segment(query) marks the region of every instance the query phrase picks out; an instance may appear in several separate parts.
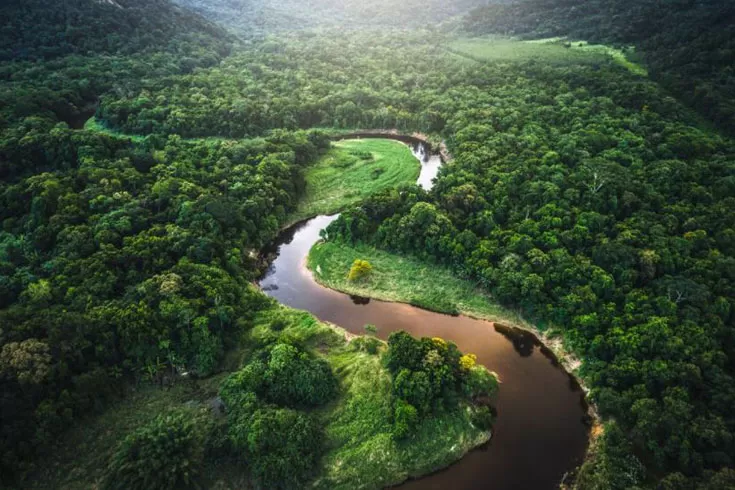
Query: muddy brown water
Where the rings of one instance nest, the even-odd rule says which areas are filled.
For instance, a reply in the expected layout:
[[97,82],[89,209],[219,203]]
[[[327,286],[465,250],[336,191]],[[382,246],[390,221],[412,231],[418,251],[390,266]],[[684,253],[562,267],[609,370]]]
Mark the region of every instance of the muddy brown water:
[[[363,334],[365,324],[376,324],[380,338],[386,339],[391,332],[403,330],[417,336],[439,337],[455,342],[462,351],[476,354],[479,362],[498,374],[501,380],[500,391],[492,402],[497,412],[491,442],[473,451],[447,469],[400,485],[405,489],[553,489],[582,462],[588,443],[587,408],[582,391],[574,379],[560,367],[556,360],[533,335],[512,329],[498,328],[491,323],[462,316],[455,317],[431,312],[408,305],[354,297],[325,288],[317,284],[305,266],[305,259],[312,245],[319,240],[319,232],[338,216],[319,216],[286,229],[274,245],[277,255],[259,284],[265,293],[292,307],[307,310],[322,320],[337,324],[354,333]],[[423,180],[431,186],[431,177]],[[438,169],[429,169],[435,175]]]

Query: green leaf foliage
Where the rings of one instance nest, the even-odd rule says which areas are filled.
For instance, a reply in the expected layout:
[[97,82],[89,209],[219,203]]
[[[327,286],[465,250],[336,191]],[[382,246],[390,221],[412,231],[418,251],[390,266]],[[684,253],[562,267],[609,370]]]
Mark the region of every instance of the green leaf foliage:
[[111,490],[131,489],[131,490],[183,488],[196,488],[196,478],[199,474],[203,460],[203,447],[202,420],[190,411],[181,411],[156,417],[151,422],[130,434],[120,443],[109,465],[109,470],[104,482],[103,488]]

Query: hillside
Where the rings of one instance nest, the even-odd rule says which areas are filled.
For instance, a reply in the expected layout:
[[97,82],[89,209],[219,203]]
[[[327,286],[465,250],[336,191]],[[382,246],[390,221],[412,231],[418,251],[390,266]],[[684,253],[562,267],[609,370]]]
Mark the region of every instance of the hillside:
[[653,78],[672,91],[675,95],[726,131],[735,131],[735,72],[732,65],[735,55],[735,3],[728,0],[681,0],[666,2],[655,0],[523,0],[508,4],[492,4],[478,8],[465,17],[465,28],[477,34],[498,33],[537,39],[566,36],[570,39],[614,44],[633,45],[639,50]]
[[198,50],[212,50],[223,53],[227,50],[223,30],[187,10],[176,7],[166,0],[67,0],[63,2],[49,2],[41,0],[10,0],[0,5],[0,14],[3,24],[0,30],[0,60],[47,59],[72,54],[86,55],[96,53],[128,55],[145,51],[165,51],[181,55],[196,56]]
[[175,0],[178,4],[188,7],[208,18],[227,26],[239,35],[245,37],[261,37],[269,33],[291,31],[302,29],[325,27],[348,29],[370,28],[401,28],[431,27],[452,17],[466,12],[472,8],[485,3],[484,0],[459,0],[448,2],[437,0],[422,1],[416,0],[408,0],[397,2],[390,0],[380,0],[372,2],[363,2],[356,0],[311,0],[307,2],[296,0]]

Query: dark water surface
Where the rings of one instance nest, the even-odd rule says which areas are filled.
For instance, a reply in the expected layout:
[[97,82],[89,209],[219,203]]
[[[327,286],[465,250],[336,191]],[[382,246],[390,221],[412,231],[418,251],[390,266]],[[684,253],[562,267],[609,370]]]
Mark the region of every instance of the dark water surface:
[[[587,411],[582,391],[571,376],[565,372],[533,336],[495,327],[492,323],[461,316],[455,317],[434,313],[407,305],[353,297],[319,286],[305,266],[305,259],[311,247],[319,238],[319,231],[335,220],[337,216],[320,216],[294,226],[283,233],[276,243],[278,255],[259,284],[264,291],[284,304],[309,311],[322,320],[335,323],[354,333],[363,334],[365,323],[377,325],[379,336],[385,340],[392,331],[405,330],[416,336],[440,337],[455,342],[462,351],[477,354],[478,362],[499,374],[502,384],[493,405],[498,409],[492,439],[489,444],[466,455],[462,460],[443,471],[402,485],[405,489],[555,489],[565,475],[581,463],[588,445],[588,428],[585,421]],[[429,187],[440,165],[440,161],[431,177],[419,182]]]

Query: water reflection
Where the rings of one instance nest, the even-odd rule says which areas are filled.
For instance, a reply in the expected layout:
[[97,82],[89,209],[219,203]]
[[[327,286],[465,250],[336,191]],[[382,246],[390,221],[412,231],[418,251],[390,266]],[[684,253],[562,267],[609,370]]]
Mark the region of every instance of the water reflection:
[[534,347],[541,347],[542,351],[545,355],[550,352],[547,348],[540,343],[536,336],[529,332],[518,328],[508,326],[498,323],[494,323],[494,327],[496,331],[511,341],[514,348],[519,355],[523,357],[527,357],[534,353]]
[[354,304],[359,305],[366,305],[370,303],[371,299],[372,298],[366,297],[364,297],[356,295],[350,295],[350,298]]
[[379,338],[386,339],[393,331],[404,330],[414,335],[445,338],[456,343],[461,350],[476,354],[478,362],[499,374],[502,384],[493,406],[498,411],[492,440],[480,450],[473,451],[447,470],[404,484],[400,488],[413,490],[440,489],[477,490],[492,489],[556,489],[563,476],[581,463],[588,444],[587,407],[583,392],[574,378],[559,367],[557,358],[527,331],[460,316],[454,317],[434,313],[407,305],[350,296],[318,286],[303,262],[311,247],[319,238],[319,231],[335,220],[337,216],[320,216],[288,230],[274,246],[272,252],[277,257],[260,283],[265,292],[285,304],[310,311],[319,319],[337,324],[353,333],[364,334],[366,324],[376,325]]

